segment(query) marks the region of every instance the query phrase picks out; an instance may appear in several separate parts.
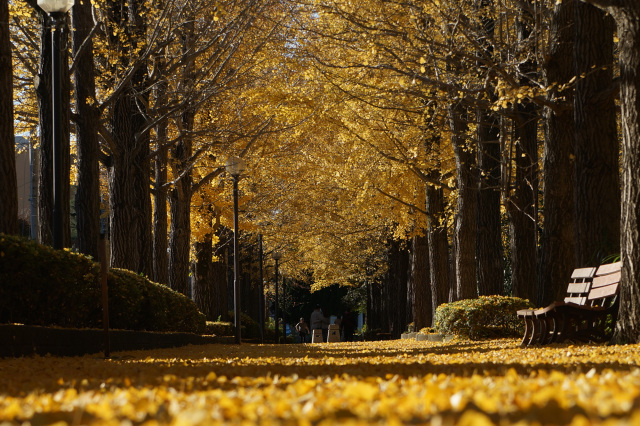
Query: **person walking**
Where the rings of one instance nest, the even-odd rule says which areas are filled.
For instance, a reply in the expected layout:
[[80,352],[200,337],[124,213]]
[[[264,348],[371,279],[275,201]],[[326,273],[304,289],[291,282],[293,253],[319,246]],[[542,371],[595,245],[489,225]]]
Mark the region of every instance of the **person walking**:
[[305,318],[300,318],[299,322],[296,324],[295,328],[299,335],[301,344],[306,342],[306,337],[310,332],[309,328],[307,324],[304,319]]

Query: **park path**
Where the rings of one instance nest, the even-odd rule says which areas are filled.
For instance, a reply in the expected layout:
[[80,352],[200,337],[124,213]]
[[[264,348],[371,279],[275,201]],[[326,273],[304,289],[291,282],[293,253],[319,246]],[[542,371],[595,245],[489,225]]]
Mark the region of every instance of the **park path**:
[[547,348],[521,349],[516,339],[477,342],[463,341],[440,343],[403,340],[372,342],[290,345],[203,345],[178,348],[117,353],[111,360],[97,355],[78,357],[36,357],[0,359],[0,423],[62,424],[337,424],[510,424],[520,421],[524,424],[640,424],[640,351],[637,345],[611,347],[558,345]]

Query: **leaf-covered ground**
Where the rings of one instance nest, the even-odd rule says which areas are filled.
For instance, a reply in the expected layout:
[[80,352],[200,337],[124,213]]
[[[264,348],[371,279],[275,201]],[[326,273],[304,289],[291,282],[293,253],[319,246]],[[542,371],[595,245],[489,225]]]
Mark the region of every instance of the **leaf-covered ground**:
[[640,424],[640,346],[554,346],[547,348],[520,349],[515,339],[493,341],[436,343],[401,340],[379,342],[300,345],[212,345],[116,353],[113,359],[104,359],[97,355],[72,358],[42,357],[0,359],[0,425],[28,422],[32,425],[53,424],[307,424],[455,424],[481,426],[487,424]]

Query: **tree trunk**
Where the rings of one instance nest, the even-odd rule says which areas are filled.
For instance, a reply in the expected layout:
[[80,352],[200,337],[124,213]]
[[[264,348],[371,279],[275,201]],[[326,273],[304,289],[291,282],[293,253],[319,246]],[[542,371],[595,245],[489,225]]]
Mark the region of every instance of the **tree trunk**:
[[15,138],[13,124],[13,74],[10,35],[8,21],[9,21],[8,0],[0,0],[0,193],[2,197],[0,204],[0,233],[13,234],[18,233],[18,206],[17,183],[15,156]]
[[445,206],[443,189],[427,185],[427,197],[428,227],[427,234],[431,291],[432,311],[434,315],[437,307],[442,304],[448,302],[449,296],[450,281],[449,266],[449,253],[445,212]]
[[[112,112],[111,125],[111,134],[115,148],[109,169],[111,244],[111,264],[115,267],[125,268],[149,276],[153,274],[152,255],[150,184],[150,149],[148,133],[142,133],[146,125],[145,113],[147,103],[145,81],[147,70],[146,64],[139,64],[129,86],[115,102]],[[141,42],[145,26],[136,1],[131,1],[125,8],[118,2],[111,4],[112,22],[119,26],[129,38],[130,43],[123,47],[122,59],[126,60],[128,50],[136,48],[137,42]]]
[[[538,157],[537,134],[538,112],[534,103],[526,99],[515,106],[516,119],[514,137],[516,146],[515,155],[515,173],[514,192],[508,204],[508,209],[511,220],[511,245],[512,287],[513,295],[533,301],[537,300],[536,281],[537,255],[537,214],[538,192]],[[524,45],[534,43],[531,38],[533,23],[533,18],[528,11],[523,11],[521,18],[518,23],[518,41]],[[520,84],[527,86],[537,73],[537,65],[533,59],[529,59],[520,65],[519,72],[521,76]]]
[[[167,235],[168,225],[167,198],[168,200],[167,183],[168,149],[168,120],[162,119],[156,127],[156,143],[157,151],[153,161],[154,171],[153,208],[153,273],[154,281],[164,284],[169,284],[168,271],[168,239]],[[159,82],[155,91],[155,105],[166,105],[168,85],[162,73],[165,67],[165,58],[159,56],[156,61],[159,77]]]
[[232,233],[226,227],[219,227],[214,231],[218,238],[218,242],[214,246],[214,254],[218,259],[212,266],[212,283],[216,301],[215,310],[213,314],[215,318],[219,317],[224,321],[229,320],[229,303],[228,282],[229,260],[229,247],[231,244]]
[[169,282],[170,288],[183,294],[188,295],[189,258],[190,246],[190,213],[191,191],[191,179],[185,176],[176,182],[174,188],[169,194],[171,220],[169,242]]
[[577,266],[597,266],[605,256],[619,253],[620,229],[620,199],[619,148],[616,127],[616,110],[612,83],[613,73],[613,37],[614,23],[611,17],[594,7],[578,2],[575,8],[575,71],[578,78],[576,83],[575,114],[576,137],[575,144],[575,196],[576,246]]
[[[545,306],[556,300],[560,300],[565,292],[567,281],[575,267],[574,219],[574,192],[573,187],[574,177],[573,150],[574,131],[573,108],[573,92],[568,89],[561,92],[555,89],[549,91],[548,100],[554,103],[554,109],[546,108],[546,133],[544,155],[543,230],[540,243],[540,254],[538,272],[538,286],[540,293],[537,302],[538,306]],[[549,59],[546,65],[546,82],[549,87],[554,83],[560,85],[569,83],[573,76],[573,26],[574,0],[566,0],[555,5],[551,26],[551,34]]]
[[195,278],[193,298],[199,310],[206,316],[207,320],[214,321],[217,319],[216,296],[213,279],[213,264],[212,259],[213,253],[212,234],[206,234],[203,240],[195,243],[196,258],[195,269]]
[[413,303],[413,313],[412,317],[416,331],[432,325],[433,312],[432,309],[432,298],[430,282],[429,255],[428,236],[415,236],[413,240],[411,256],[411,275]]
[[76,63],[74,74],[74,88],[76,111],[77,162],[78,176],[75,203],[77,226],[77,246],[79,251],[98,259],[98,244],[100,236],[99,144],[98,139],[99,113],[93,106],[88,104],[86,100],[95,100],[95,76],[93,50],[93,41],[89,38],[93,25],[92,6],[90,0],[79,0],[72,9],[73,34],[73,51]]
[[[478,138],[477,161],[478,172],[477,219],[477,239],[476,246],[478,285],[478,294],[483,295],[504,294],[504,276],[501,217],[501,151],[499,117],[488,109],[478,108],[477,113],[477,132]],[[487,61],[494,61],[494,45],[495,19],[490,16],[481,16],[483,33],[480,39],[481,48],[477,54],[486,57]],[[480,61],[477,65],[487,74],[487,78],[495,79],[494,72]],[[477,4],[485,9],[493,6],[493,0],[480,0]],[[487,91],[490,99],[495,100],[496,94],[492,85]]]
[[[621,198],[622,202],[621,223],[621,257],[623,263],[620,294],[620,309],[613,339],[613,343],[640,343],[640,202],[640,130],[640,72],[640,3],[634,0],[621,0],[616,2],[599,0],[594,2],[603,7],[610,5],[606,9],[616,20],[619,39],[620,83],[622,135],[622,189]],[[614,2],[616,7],[611,6]]]
[[453,146],[456,164],[457,187],[458,191],[454,235],[455,300],[476,298],[478,296],[475,259],[476,241],[477,206],[477,184],[474,171],[475,167],[474,160],[474,155],[466,140],[467,121],[466,114],[461,105],[456,105],[451,108],[450,113]]
[[537,162],[537,118],[534,105],[530,103],[519,108],[518,115],[519,119],[515,130],[516,147],[514,160],[516,169],[513,195],[509,201],[508,208],[510,218],[511,234],[512,291],[514,296],[521,297],[533,301],[537,300],[536,282],[537,252]]
[[476,246],[478,277],[478,291],[480,295],[500,295],[504,293],[504,273],[503,258],[500,193],[501,169],[500,129],[496,117],[481,110],[478,114],[479,119],[478,128],[478,145],[477,160],[478,164],[477,227],[477,237]]
[[[154,159],[155,184],[154,191],[153,228],[153,273],[154,281],[164,284],[168,284],[168,257],[167,253],[168,245],[167,231],[168,227],[167,196],[168,197],[166,186],[167,180],[167,169],[168,151],[166,147],[160,147]],[[159,146],[167,141],[167,130],[166,121],[158,125],[156,132]]]

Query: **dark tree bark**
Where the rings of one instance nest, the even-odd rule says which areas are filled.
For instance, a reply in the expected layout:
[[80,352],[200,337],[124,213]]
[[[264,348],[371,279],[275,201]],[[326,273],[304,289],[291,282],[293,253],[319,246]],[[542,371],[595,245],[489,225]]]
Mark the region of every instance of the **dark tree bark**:
[[620,311],[613,341],[620,343],[624,342],[635,343],[640,342],[640,192],[640,77],[640,3],[633,1],[620,1],[624,6],[615,12],[620,38],[620,54],[623,143],[622,162],[622,231],[621,246],[623,266]]
[[466,112],[461,105],[454,105],[450,111],[450,120],[452,132],[452,141],[456,164],[457,187],[458,191],[454,235],[454,251],[453,256],[454,260],[455,288],[454,296],[456,300],[477,298],[478,294],[477,286],[475,253],[476,247],[477,201],[477,188],[475,156],[466,139],[467,121]]
[[[168,257],[167,253],[168,245],[167,231],[168,227],[168,223],[167,200],[168,196],[166,187],[167,181],[167,171],[168,151],[166,147],[160,147],[154,159],[155,186],[154,187],[153,230],[153,277],[154,281],[164,284],[168,284]],[[156,129],[158,140],[158,144],[161,145],[167,140],[167,132],[166,121],[164,121]]]
[[2,197],[0,204],[0,233],[14,234],[18,232],[18,205],[17,182],[15,158],[15,138],[13,124],[13,74],[10,35],[8,21],[9,21],[8,0],[0,0],[0,193]]
[[[178,177],[175,181],[173,190],[169,194],[171,221],[169,239],[169,284],[171,288],[186,295],[188,291],[188,272],[191,232],[191,225],[190,216],[193,180],[191,170],[191,157],[193,153],[193,143],[191,137],[194,125],[195,112],[191,107],[187,106],[181,117],[181,129],[182,137],[171,151],[172,157],[171,161],[174,167],[174,175]],[[193,20],[185,25],[182,41],[183,53],[186,57],[191,47],[194,31]],[[184,65],[182,83],[185,88],[192,88],[193,83],[194,63],[193,59]],[[240,274],[237,279],[241,279]]]
[[398,242],[394,241],[389,244],[388,253],[389,268],[386,277],[386,281],[383,288],[384,305],[383,312],[381,312],[383,319],[383,332],[390,332],[392,338],[400,338],[401,334],[405,331],[407,324],[407,302],[406,298],[409,267],[409,257],[408,250]]
[[[153,202],[153,280],[163,284],[169,284],[168,269],[168,238],[167,234],[168,226],[168,214],[167,210],[168,192],[167,188],[168,144],[168,119],[162,119],[156,127],[156,143],[157,151],[153,159],[154,175]],[[156,105],[165,105],[167,101],[168,84],[163,73],[165,66],[165,57],[159,56],[156,60],[158,79],[154,93]]]
[[[499,117],[488,109],[478,108],[477,113],[477,123],[478,147],[477,151],[478,189],[477,201],[478,205],[476,254],[477,258],[478,291],[479,295],[489,295],[504,294],[504,274],[501,217],[501,151]],[[481,45],[480,55],[486,57],[487,61],[493,61],[495,20],[491,17],[481,17],[483,34],[480,41]],[[485,7],[493,4],[492,0],[480,0],[479,5]],[[494,88],[490,87],[487,94],[491,100],[496,98]],[[492,76],[492,72],[480,63],[478,64],[488,76]]]
[[74,88],[76,111],[76,122],[78,182],[75,200],[75,205],[77,224],[77,239],[79,251],[98,259],[98,244],[100,236],[99,144],[98,135],[100,115],[98,110],[86,101],[95,99],[95,75],[93,49],[93,44],[90,35],[93,25],[92,6],[90,0],[78,0],[72,9],[72,18],[73,26],[72,41],[73,53],[75,57]]
[[[553,109],[546,108],[546,133],[544,153],[543,231],[541,236],[538,275],[538,286],[540,294],[536,302],[540,306],[545,306],[556,300],[560,300],[566,290],[566,283],[576,265],[575,258],[573,189],[574,175],[574,148],[573,91],[569,89],[560,92],[555,88],[550,91],[548,98],[554,105]],[[545,67],[547,85],[558,84],[568,84],[573,77],[573,26],[574,0],[566,0],[555,5],[551,26],[550,55]]]
[[[512,285],[513,295],[534,301],[537,299],[536,285],[537,251],[537,215],[538,193],[538,156],[537,135],[538,113],[536,106],[532,101],[525,99],[514,108],[516,116],[514,140],[516,145],[514,162],[516,167],[513,196],[509,199],[507,208],[511,221],[511,247]],[[533,18],[528,11],[523,11],[517,25],[518,39],[524,49],[531,49]],[[519,66],[520,84],[528,86],[537,73],[537,65],[533,59],[529,59]]]
[[[146,125],[145,111],[148,104],[145,83],[147,72],[146,63],[138,64],[132,79],[120,97],[116,100],[112,109],[110,128],[115,151],[111,153],[111,163],[109,169],[110,213],[111,235],[111,262],[113,266],[128,269],[151,277],[153,272],[152,253],[150,184],[150,146],[148,133],[143,132]],[[111,21],[123,31],[130,44],[121,45],[122,59],[126,61],[128,49],[135,49],[138,42],[142,43],[145,25],[139,9],[140,5],[136,0],[126,4],[117,2],[110,5]],[[120,41],[116,39],[112,41],[116,44]]]
[[511,238],[512,285],[513,295],[534,301],[537,300],[536,282],[537,250],[537,174],[538,169],[537,140],[537,115],[534,104],[522,105],[518,112],[519,121],[516,127],[515,137],[516,141],[515,158],[516,172],[513,195],[508,202],[508,210],[510,218]]
[[620,83],[622,138],[622,184],[621,199],[622,203],[621,222],[621,236],[620,249],[623,263],[620,296],[620,309],[613,339],[613,343],[640,343],[640,189],[640,72],[640,2],[633,0],[584,0],[604,9],[613,16],[616,22],[619,41]]
[[614,101],[615,90],[612,85],[613,73],[613,39],[614,23],[612,18],[593,6],[578,2],[575,8],[575,70],[577,77],[575,103],[576,138],[575,143],[575,194],[576,246],[577,266],[586,266],[597,265],[605,256],[619,253],[620,227],[620,199],[619,146],[616,127],[616,109]]
[[412,319],[414,323],[416,331],[432,325],[433,313],[432,298],[430,282],[429,257],[428,236],[415,236],[413,240],[411,254],[411,268],[412,302],[413,312]]
[[213,321],[217,320],[216,297],[216,293],[214,288],[213,273],[213,264],[212,259],[213,253],[212,234],[207,234],[203,240],[196,242],[195,247],[196,257],[194,291],[193,297],[197,307],[207,318],[207,320]]
[[497,118],[486,112],[480,111],[478,127],[478,147],[477,158],[479,175],[478,180],[477,211],[477,239],[476,246],[478,277],[478,291],[480,295],[499,295],[504,293],[504,274],[500,202],[501,198],[501,168],[500,129]]
[[442,304],[448,302],[449,298],[450,280],[449,268],[450,268],[446,221],[445,217],[445,205],[443,189],[427,185],[427,197],[428,227],[427,234],[431,291],[432,311],[434,316],[437,307]]
[[[186,295],[188,294],[188,285],[190,241],[190,219],[191,189],[192,181],[189,174],[184,176],[174,183],[174,187],[169,194],[171,220],[169,242],[169,284],[172,289]],[[189,159],[190,155],[184,156],[180,151],[185,148],[184,142],[180,142],[174,151],[174,162],[181,162]]]
[[213,315],[216,318],[220,317],[224,321],[229,320],[229,297],[228,286],[229,256],[232,234],[230,230],[221,226],[215,229],[215,234],[218,238],[218,242],[214,246],[214,254],[218,260],[212,264],[212,286],[216,303]]

